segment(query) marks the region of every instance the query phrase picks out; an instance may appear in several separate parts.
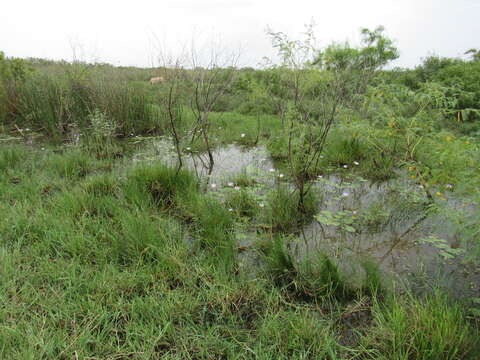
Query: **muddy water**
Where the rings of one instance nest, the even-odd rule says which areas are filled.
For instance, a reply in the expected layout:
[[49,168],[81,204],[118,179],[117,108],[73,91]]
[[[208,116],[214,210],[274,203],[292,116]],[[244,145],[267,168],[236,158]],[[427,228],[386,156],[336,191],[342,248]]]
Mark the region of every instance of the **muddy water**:
[[[475,206],[448,193],[434,201],[440,205],[439,210],[431,206],[425,190],[412,181],[404,174],[399,174],[398,178],[378,185],[356,177],[347,181],[345,177],[333,176],[317,179],[313,187],[320,199],[318,212],[327,211],[338,220],[338,215],[352,227],[347,231],[343,225],[337,226],[315,220],[305,226],[299,234],[299,238],[290,248],[294,256],[300,261],[321,252],[326,253],[334,259],[353,282],[360,283],[364,274],[361,263],[368,259],[379,265],[380,269],[391,278],[399,278],[419,287],[427,286],[435,281],[460,297],[469,296],[480,296],[480,272],[463,263],[464,255],[456,252],[452,258],[443,255],[445,250],[460,248],[461,232],[445,214],[460,211],[467,217],[475,210]],[[254,178],[265,189],[270,189],[278,179],[278,172],[264,147],[246,149],[233,145],[214,150],[213,154],[215,163],[213,169],[208,168],[208,157],[204,154],[184,154],[185,165],[196,173],[211,191],[220,191],[235,175],[244,174]],[[172,164],[176,163],[174,151],[169,141],[155,141],[148,150],[137,155],[137,160],[162,160]],[[238,236],[239,245],[249,247],[255,240],[256,232],[240,232]],[[255,253],[242,253],[242,261],[247,261],[247,267],[256,263]]]
[[461,230],[444,214],[460,211],[467,217],[475,210],[473,205],[447,194],[436,200],[440,205],[438,209],[430,204],[425,190],[400,174],[399,178],[380,184],[375,184],[359,179],[348,182],[337,176],[331,176],[318,182],[316,188],[323,198],[319,211],[328,211],[333,215],[343,211],[354,231],[346,231],[345,227],[328,225],[323,221],[314,221],[303,229],[302,240],[295,245],[294,250],[298,258],[304,258],[315,250],[324,252],[336,258],[342,270],[359,283],[364,274],[360,264],[368,258],[378,265],[382,272],[401,279],[410,279],[420,286],[431,284],[433,279],[460,297],[480,295],[480,273],[476,272],[469,266],[463,264],[464,257],[460,250]]
[[[210,184],[224,184],[234,177],[240,174],[244,174],[255,179],[262,179],[261,182],[266,183],[271,183],[271,177],[266,176],[274,166],[265,147],[261,146],[249,149],[234,145],[229,145],[221,148],[218,148],[213,151],[214,165],[212,169],[209,168],[209,160],[208,155],[204,153],[200,154],[187,152],[183,153],[183,159],[185,166],[196,174],[201,179]],[[168,140],[161,139],[152,143],[143,151],[134,157],[138,161],[156,160],[160,159],[168,164],[175,166],[177,162],[176,154],[172,145]]]

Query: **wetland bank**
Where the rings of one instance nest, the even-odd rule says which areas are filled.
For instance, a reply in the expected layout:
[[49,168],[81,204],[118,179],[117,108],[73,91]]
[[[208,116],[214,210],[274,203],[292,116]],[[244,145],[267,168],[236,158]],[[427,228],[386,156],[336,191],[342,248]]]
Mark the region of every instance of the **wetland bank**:
[[[480,192],[480,109],[480,62],[474,57],[470,60],[429,58],[414,70],[382,70],[399,52],[380,29],[363,31],[363,41],[358,47],[334,44],[317,50],[288,40],[283,33],[269,33],[284,63],[258,70],[208,64],[200,68],[174,62],[155,69],[120,68],[108,65],[0,58],[0,298],[0,357],[7,359],[427,359],[476,359],[480,357],[479,329],[480,297]],[[164,78],[164,82],[150,84],[149,78]]]

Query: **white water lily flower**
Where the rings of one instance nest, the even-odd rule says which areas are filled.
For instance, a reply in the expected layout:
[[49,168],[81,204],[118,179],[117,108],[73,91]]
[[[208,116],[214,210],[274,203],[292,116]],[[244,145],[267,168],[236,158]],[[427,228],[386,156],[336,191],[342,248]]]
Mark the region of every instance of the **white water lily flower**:
[[243,138],[247,135],[244,133],[242,133],[241,136]]
[[349,193],[347,192],[343,192],[342,195],[344,197],[348,197],[349,195]]
[[345,169],[348,168],[348,165],[343,165],[343,169],[344,167]]
[[226,184],[230,187],[233,187],[234,185],[234,183],[233,182],[229,182]]
[[240,190],[240,187],[239,186],[235,186],[234,189],[236,190]]
[[360,163],[356,161],[353,162],[353,163],[358,166],[359,164],[360,166]]

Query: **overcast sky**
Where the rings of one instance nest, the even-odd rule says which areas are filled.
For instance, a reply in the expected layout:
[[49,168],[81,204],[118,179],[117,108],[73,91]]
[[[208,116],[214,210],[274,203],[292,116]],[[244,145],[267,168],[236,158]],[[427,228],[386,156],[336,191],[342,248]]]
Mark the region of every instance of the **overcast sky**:
[[256,66],[264,56],[271,57],[274,53],[265,32],[267,26],[276,31],[283,31],[295,38],[303,31],[304,25],[313,19],[317,25],[315,33],[320,45],[325,45],[332,41],[344,41],[359,42],[359,29],[363,27],[374,28],[379,25],[385,26],[387,35],[394,40],[402,55],[395,65],[405,67],[415,66],[424,57],[430,54],[453,57],[462,56],[465,51],[471,48],[480,48],[480,0],[238,0],[138,0],[134,1],[114,0],[4,0],[0,8],[0,48],[7,56],[22,57],[36,57],[72,60],[74,51],[79,60],[108,62],[117,65],[151,66],[155,64],[158,43],[173,53],[178,51],[180,44],[184,45],[194,39],[199,42],[214,38],[226,48],[241,49],[240,65]]

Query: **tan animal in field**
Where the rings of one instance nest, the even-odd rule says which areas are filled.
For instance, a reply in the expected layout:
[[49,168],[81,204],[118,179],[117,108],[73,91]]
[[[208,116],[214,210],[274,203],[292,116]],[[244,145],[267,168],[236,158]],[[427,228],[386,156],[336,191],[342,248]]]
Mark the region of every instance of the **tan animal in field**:
[[150,84],[154,85],[155,84],[162,83],[164,82],[164,78],[160,76],[161,77],[152,77],[150,80]]

